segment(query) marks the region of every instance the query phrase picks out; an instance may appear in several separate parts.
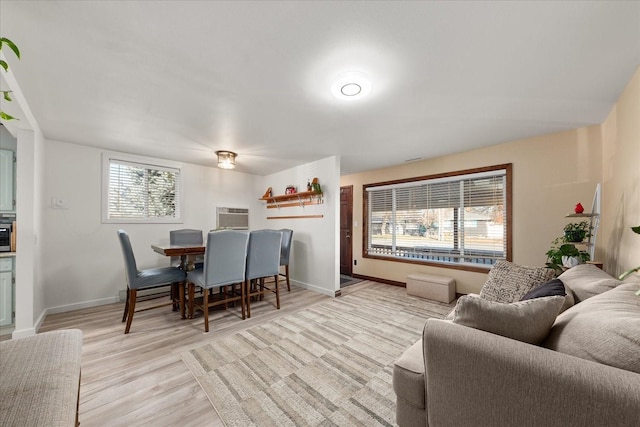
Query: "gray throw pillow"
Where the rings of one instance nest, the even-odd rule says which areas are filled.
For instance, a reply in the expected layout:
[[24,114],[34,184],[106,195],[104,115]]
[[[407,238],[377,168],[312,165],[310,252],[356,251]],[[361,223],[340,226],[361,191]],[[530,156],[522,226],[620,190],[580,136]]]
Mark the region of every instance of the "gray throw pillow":
[[591,298],[576,305],[558,316],[548,336],[541,346],[560,352],[633,372],[640,373],[640,298],[634,294],[640,288],[640,283],[624,283],[614,289]]
[[459,298],[455,308],[453,322],[459,324],[532,344],[539,344],[544,340],[554,322],[559,311],[564,302],[565,296],[554,296],[538,298],[511,303],[500,303],[466,295]]
[[616,279],[594,265],[590,264],[580,264],[563,272],[558,278],[564,283],[566,287],[570,288],[574,295],[576,303],[580,302],[614,288],[624,282]]
[[554,270],[542,267],[533,267],[521,266],[511,262],[500,260],[495,263],[489,273],[488,279],[480,291],[480,296],[486,300],[506,303],[510,303],[518,301],[528,292],[535,287],[553,278]]

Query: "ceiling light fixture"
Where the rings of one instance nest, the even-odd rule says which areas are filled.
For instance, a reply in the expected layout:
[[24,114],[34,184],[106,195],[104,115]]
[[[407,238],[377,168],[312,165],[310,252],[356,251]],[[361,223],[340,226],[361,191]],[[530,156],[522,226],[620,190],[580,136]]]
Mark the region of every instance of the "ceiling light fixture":
[[371,84],[368,78],[364,73],[355,71],[341,73],[336,79],[331,89],[334,96],[340,99],[349,100],[360,99],[368,94],[371,90]]
[[237,154],[233,152],[224,150],[220,150],[215,152],[218,158],[218,167],[224,169],[234,169],[236,165],[236,160]]

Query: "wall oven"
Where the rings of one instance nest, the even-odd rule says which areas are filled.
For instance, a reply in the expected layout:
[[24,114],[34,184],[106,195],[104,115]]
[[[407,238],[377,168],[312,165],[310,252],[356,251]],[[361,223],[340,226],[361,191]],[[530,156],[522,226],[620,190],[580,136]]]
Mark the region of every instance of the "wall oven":
[[0,222],[0,252],[11,252],[11,245],[12,223],[10,222]]

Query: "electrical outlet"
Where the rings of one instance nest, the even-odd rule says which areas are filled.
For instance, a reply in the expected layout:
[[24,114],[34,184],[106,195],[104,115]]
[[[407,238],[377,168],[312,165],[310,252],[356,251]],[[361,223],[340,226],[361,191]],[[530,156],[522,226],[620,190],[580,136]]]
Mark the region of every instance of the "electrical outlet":
[[357,265],[357,260],[354,259],[354,265]]
[[67,204],[66,200],[60,198],[52,197],[51,200],[51,207],[54,209],[67,209]]

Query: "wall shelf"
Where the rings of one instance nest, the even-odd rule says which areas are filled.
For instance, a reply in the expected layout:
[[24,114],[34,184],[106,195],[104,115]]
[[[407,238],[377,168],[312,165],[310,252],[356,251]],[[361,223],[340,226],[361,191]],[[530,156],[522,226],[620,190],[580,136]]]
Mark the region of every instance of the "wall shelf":
[[259,200],[266,202],[266,207],[270,209],[285,207],[293,207],[298,206],[303,207],[307,205],[323,204],[323,193],[309,191],[307,192],[302,192],[291,194],[259,198]]

